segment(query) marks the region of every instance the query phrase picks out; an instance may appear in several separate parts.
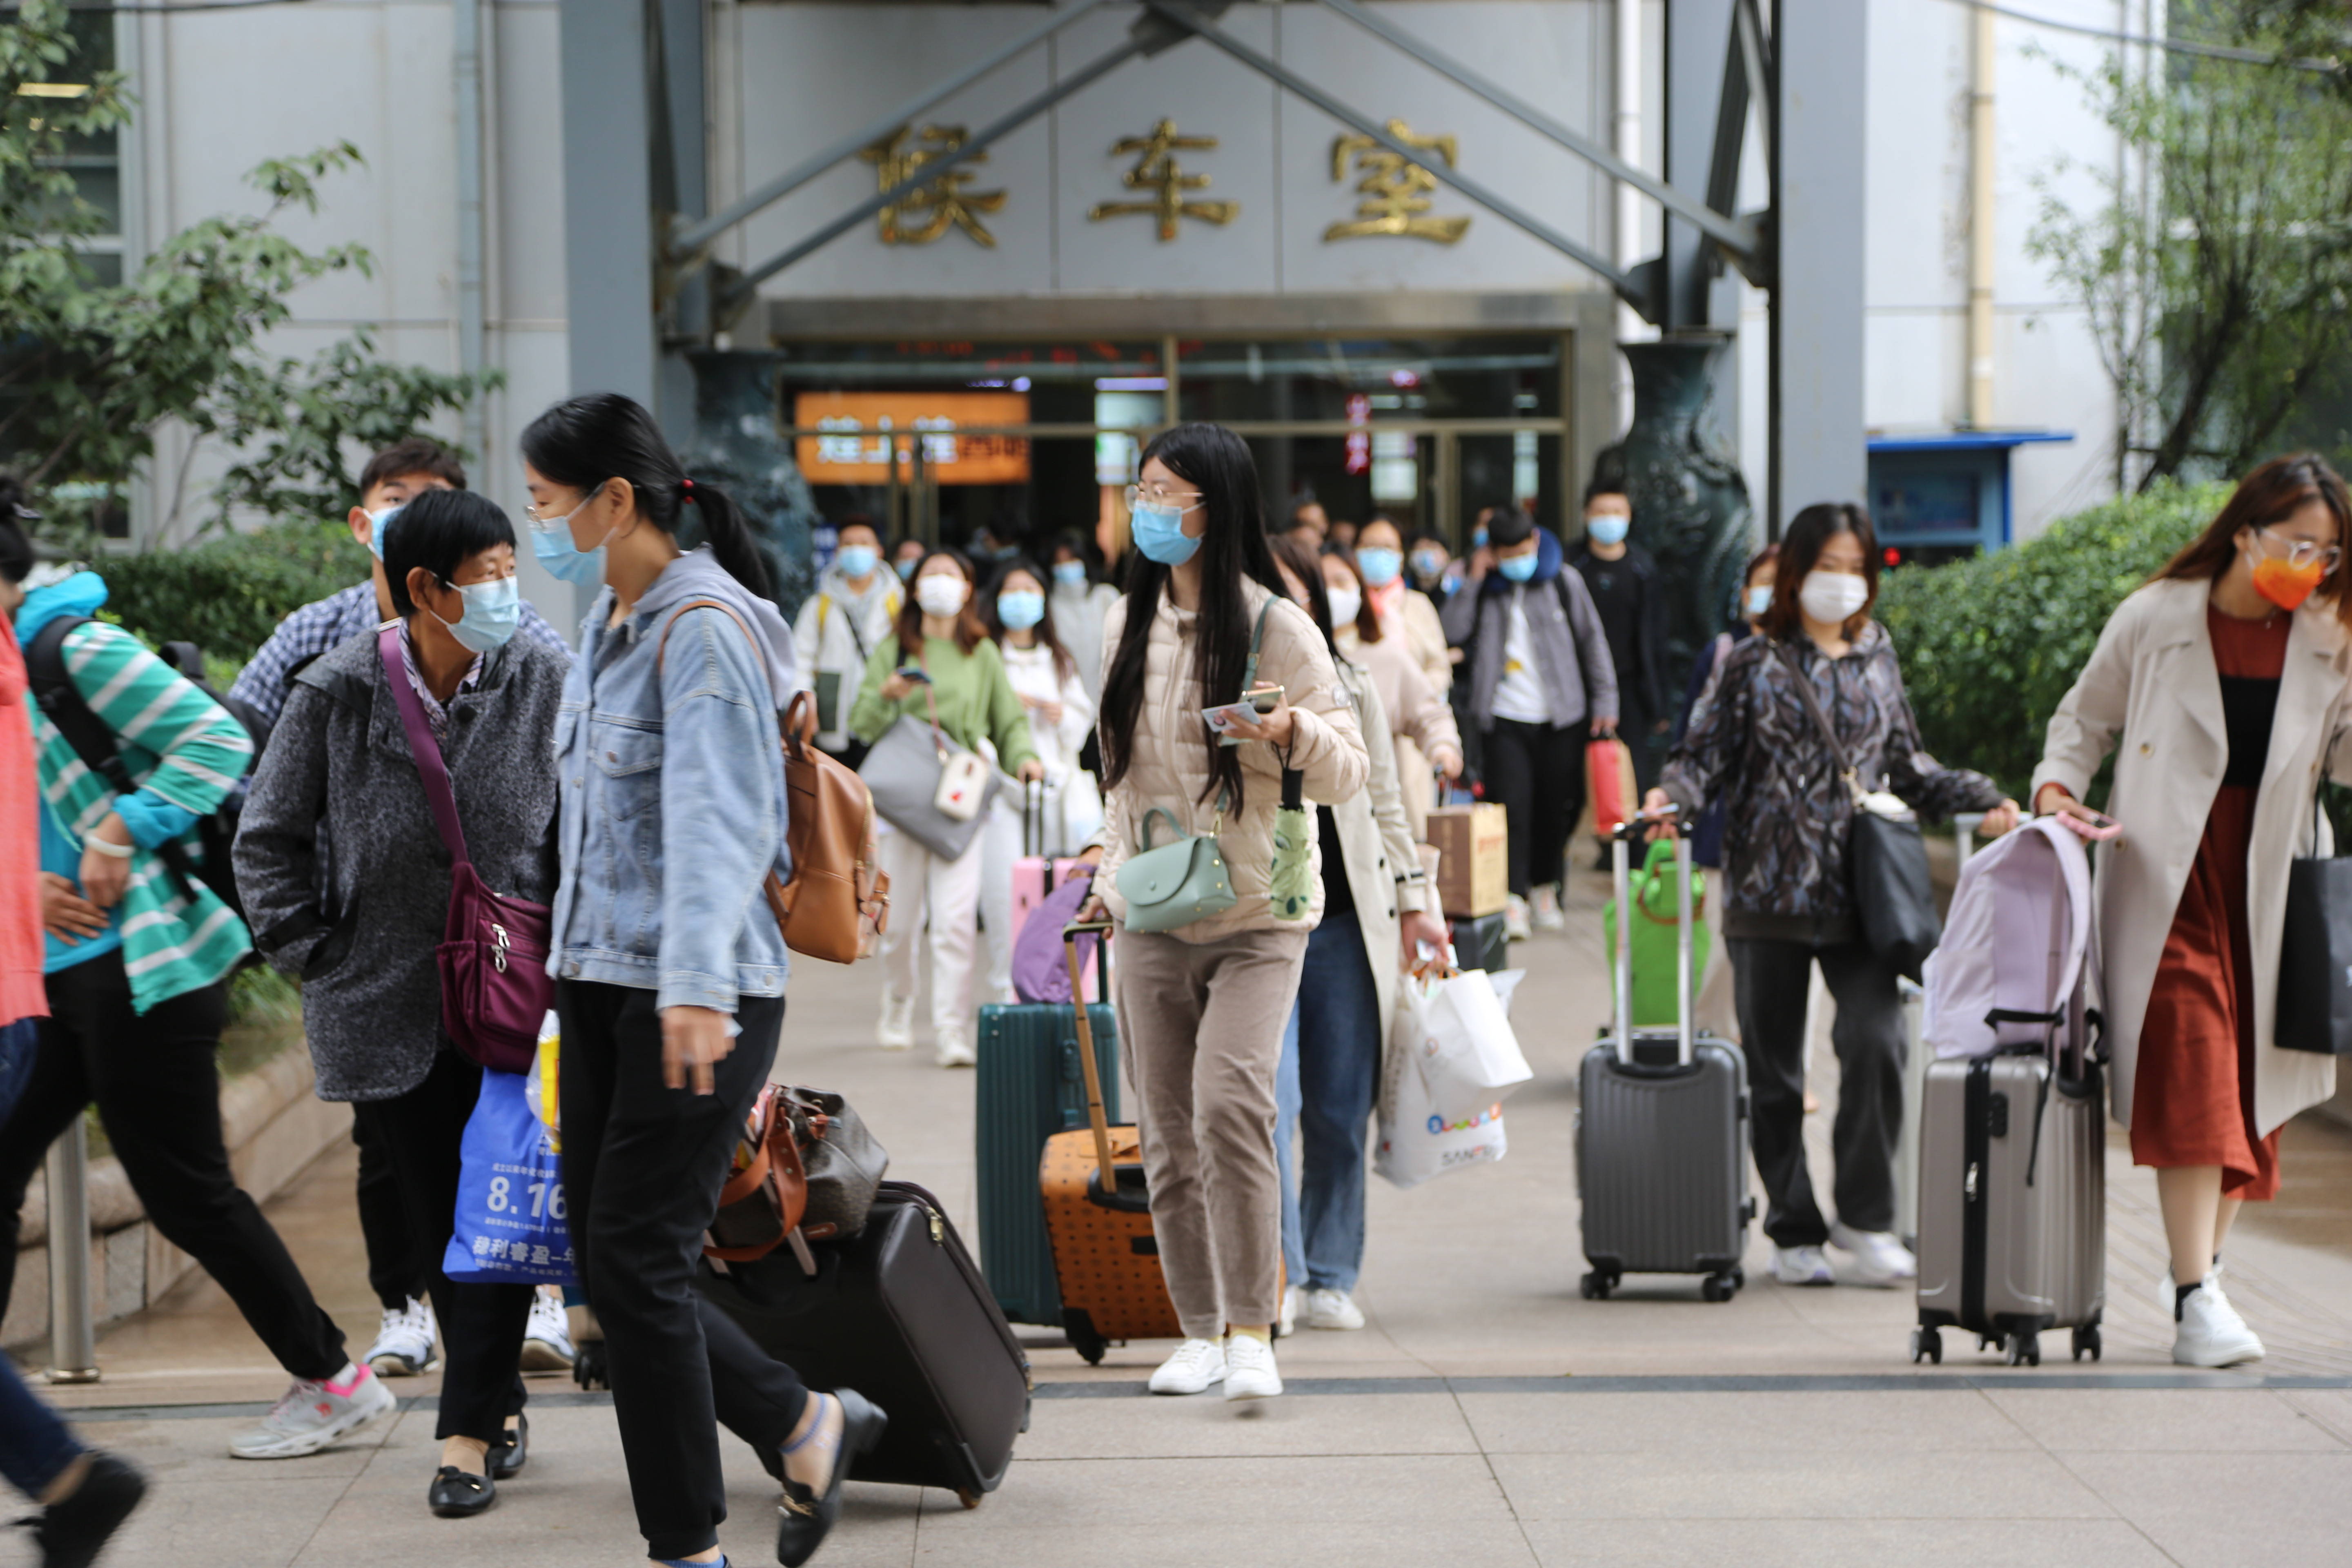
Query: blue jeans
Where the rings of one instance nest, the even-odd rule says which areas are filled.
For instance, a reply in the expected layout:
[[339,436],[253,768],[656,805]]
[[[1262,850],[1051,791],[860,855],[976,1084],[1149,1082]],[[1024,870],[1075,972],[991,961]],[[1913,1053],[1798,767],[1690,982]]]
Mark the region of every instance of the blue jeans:
[[[1387,1027],[1379,1015],[1374,979],[1355,914],[1325,917],[1310,935],[1297,997],[1286,1029],[1277,1082],[1276,1146],[1283,1192],[1282,1233],[1288,1281],[1312,1289],[1353,1289],[1360,1275],[1365,1238],[1364,1214],[1368,1126],[1375,1102]],[[1304,1129],[1303,1181],[1293,1171],[1293,1133]]]
[[30,1500],[37,1500],[83,1450],[56,1414],[28,1390],[7,1356],[0,1353],[0,1475]]

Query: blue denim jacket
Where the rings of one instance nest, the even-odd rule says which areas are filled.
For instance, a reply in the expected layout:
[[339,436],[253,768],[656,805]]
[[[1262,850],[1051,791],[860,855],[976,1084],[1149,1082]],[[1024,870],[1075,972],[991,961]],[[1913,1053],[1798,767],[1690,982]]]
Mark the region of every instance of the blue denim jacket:
[[[561,884],[554,905],[550,966],[557,977],[656,989],[658,1007],[691,1004],[733,1013],[740,995],[781,996],[788,973],[785,946],[761,890],[769,870],[786,875],[785,795],[777,709],[792,687],[790,633],[773,605],[743,589],[702,549],[674,561],[618,626],[608,626],[613,594],[606,587],[588,614],[557,717],[556,749],[561,775]],[[701,597],[726,602],[765,646],[756,648],[732,617],[707,607],[673,617],[678,605]],[[665,625],[670,627],[657,674],[656,657]],[[691,875],[666,876],[669,867],[691,868]]]

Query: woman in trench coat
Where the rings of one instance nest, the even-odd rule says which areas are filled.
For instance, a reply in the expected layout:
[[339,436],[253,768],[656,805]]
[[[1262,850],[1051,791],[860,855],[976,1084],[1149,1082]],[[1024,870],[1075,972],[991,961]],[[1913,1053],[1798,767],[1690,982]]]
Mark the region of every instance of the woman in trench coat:
[[2275,1002],[2290,862],[2333,848],[2313,803],[2324,770],[2352,783],[2352,748],[2342,745],[2352,653],[2342,551],[2352,524],[2344,482],[2315,455],[2273,459],[2246,477],[2209,528],[2115,611],[2080,678],[2052,718],[2032,795],[2037,810],[2086,821],[2089,783],[2110,751],[2116,762],[2106,808],[2122,835],[2097,847],[2096,902],[2116,1117],[2130,1129],[2135,1163],[2155,1166],[2172,1264],[2176,1363],[2215,1367],[2260,1358],[2262,1343],[2231,1306],[2218,1281],[2220,1249],[2242,1201],[2271,1198],[2278,1187],[2276,1131],[2290,1117],[2334,1092],[2333,1058],[2275,1047]]

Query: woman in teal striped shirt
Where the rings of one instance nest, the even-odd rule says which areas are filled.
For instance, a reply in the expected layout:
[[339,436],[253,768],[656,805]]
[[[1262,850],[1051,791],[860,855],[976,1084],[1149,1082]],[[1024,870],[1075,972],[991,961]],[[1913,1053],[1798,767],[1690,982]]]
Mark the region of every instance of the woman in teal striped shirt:
[[[221,1134],[215,1052],[225,1018],[227,977],[252,949],[244,923],[203,881],[167,866],[159,850],[176,843],[191,863],[202,858],[195,825],[217,808],[251,764],[254,744],[234,717],[121,628],[95,618],[108,591],[98,574],[82,571],[27,595],[14,621],[43,710],[33,717],[40,795],[47,1018],[31,1076],[0,1134],[0,1315],[14,1282],[18,1208],[47,1147],[91,1102],[152,1225],[219,1282],[296,1384],[262,1424],[232,1438],[236,1458],[278,1459],[314,1452],[391,1413],[395,1401],[368,1370],[348,1360],[341,1331],[320,1307],[278,1236],[234,1179]],[[80,713],[95,716],[132,787],[118,793],[102,774],[108,757],[79,752],[50,714],[73,726]]]

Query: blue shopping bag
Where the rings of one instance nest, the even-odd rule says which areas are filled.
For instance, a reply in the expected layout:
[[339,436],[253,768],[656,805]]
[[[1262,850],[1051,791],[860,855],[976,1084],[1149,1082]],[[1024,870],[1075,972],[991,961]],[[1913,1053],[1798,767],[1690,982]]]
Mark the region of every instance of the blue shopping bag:
[[29,1079],[38,1047],[38,1020],[29,1017],[0,1025],[0,1122],[5,1124]]
[[445,1254],[444,1270],[454,1282],[574,1285],[578,1280],[566,1221],[567,1209],[559,1159],[545,1125],[527,1100],[527,1075],[484,1069],[479,1098],[463,1135],[460,1184],[451,1238]]

